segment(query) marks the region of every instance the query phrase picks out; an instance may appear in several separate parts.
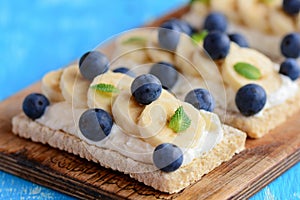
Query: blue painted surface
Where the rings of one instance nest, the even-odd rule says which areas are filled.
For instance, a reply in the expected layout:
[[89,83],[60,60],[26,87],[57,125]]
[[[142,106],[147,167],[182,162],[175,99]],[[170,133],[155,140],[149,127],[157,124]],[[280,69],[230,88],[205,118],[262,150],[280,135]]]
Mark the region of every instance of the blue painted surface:
[[[0,0],[0,101],[22,89],[39,80],[47,71],[58,68],[65,65],[78,57],[88,50],[92,49],[99,43],[112,35],[131,28],[137,27],[150,20],[156,18],[169,11],[187,2],[187,0],[170,0],[166,1],[158,0],[88,0],[31,0],[26,1],[8,0]],[[0,199],[72,199],[71,197],[0,171]],[[297,164],[253,197],[252,200],[263,199],[300,199],[300,164]]]

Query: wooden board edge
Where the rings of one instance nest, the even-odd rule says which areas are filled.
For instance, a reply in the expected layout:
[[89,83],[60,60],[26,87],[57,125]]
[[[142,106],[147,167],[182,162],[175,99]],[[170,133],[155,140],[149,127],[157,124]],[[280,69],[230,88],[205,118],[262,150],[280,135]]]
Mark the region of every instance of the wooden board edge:
[[[269,179],[258,179],[253,182],[253,188],[248,188],[231,197],[230,199],[241,199],[248,198],[260,190],[284,172],[295,164],[300,161],[300,153],[298,148],[295,155],[289,157],[276,168],[263,175],[269,177]],[[19,168],[19,165],[14,165],[15,169],[12,168],[10,169],[5,168],[4,165],[11,165],[10,162],[0,162],[0,170],[8,172],[36,183],[44,186],[49,187],[49,183],[43,180],[43,178],[49,178],[53,177],[48,175],[44,177],[40,177],[34,174],[30,174],[31,170],[28,166],[25,171],[23,168]],[[157,26],[164,21],[170,18],[180,16],[190,8],[186,6],[166,15],[161,18],[150,23],[146,24],[146,27]],[[61,189],[61,185],[55,183],[49,188],[51,188],[69,195],[74,196],[77,198],[99,198],[99,196],[91,195],[86,194],[86,196],[82,196],[81,190],[75,190],[69,191],[62,188]],[[35,91],[39,87],[40,83],[36,83],[8,98],[3,101],[7,104],[11,98],[15,98],[31,91]],[[109,196],[103,196],[101,197],[109,199],[112,197],[108,195]],[[0,160],[2,159],[0,153]],[[181,14],[179,16],[178,12]]]
[[237,194],[229,198],[234,200],[237,199],[248,199],[265,187],[293,166],[299,162],[300,162],[300,149],[298,149],[296,153],[291,155],[278,165],[260,176],[264,178],[258,178],[252,183],[252,187],[248,187],[246,190],[241,191]]

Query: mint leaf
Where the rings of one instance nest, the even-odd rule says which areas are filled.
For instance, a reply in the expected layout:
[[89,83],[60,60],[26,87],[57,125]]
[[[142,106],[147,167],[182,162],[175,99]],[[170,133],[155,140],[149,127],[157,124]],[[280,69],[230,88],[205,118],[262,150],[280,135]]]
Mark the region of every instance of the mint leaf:
[[174,132],[178,133],[179,132],[185,131],[191,125],[191,121],[190,119],[184,111],[183,106],[180,106],[175,112],[175,113],[171,118],[170,122],[169,123],[169,128],[171,128]]
[[132,37],[128,38],[129,39],[123,41],[122,44],[132,44],[145,45],[146,43],[146,39],[142,37]]
[[192,35],[192,39],[197,43],[198,43],[204,40],[207,35],[208,35],[208,31],[206,30],[204,30],[198,33],[196,33]]
[[98,84],[91,86],[91,88],[101,92],[112,93],[118,93],[119,91],[119,89],[114,86],[110,84],[107,84],[102,83]]
[[272,0],[260,0],[261,2],[266,4],[270,4],[274,1]]
[[257,79],[261,78],[261,74],[260,70],[256,67],[248,63],[241,62],[234,64],[234,68],[237,73],[246,78],[252,80],[259,80]]
[[210,0],[190,0],[190,4],[194,3],[195,2],[199,2],[205,4],[209,4],[210,2]]

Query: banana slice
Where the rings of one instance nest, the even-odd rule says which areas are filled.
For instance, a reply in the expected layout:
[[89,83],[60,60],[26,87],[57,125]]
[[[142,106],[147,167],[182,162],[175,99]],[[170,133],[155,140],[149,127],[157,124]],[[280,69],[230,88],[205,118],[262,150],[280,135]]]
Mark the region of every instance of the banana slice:
[[163,61],[166,62],[173,63],[174,57],[174,53],[167,50],[161,48],[158,43],[158,32],[157,30],[153,30],[151,31],[150,32],[151,35],[150,35],[146,50],[147,54],[149,57],[151,61],[155,63]]
[[[169,99],[161,98],[154,102],[149,105],[147,105],[141,114],[138,124],[140,133],[143,140],[149,143],[153,146],[156,146],[162,143],[169,142],[184,148],[191,148],[196,146],[194,145],[198,145],[202,135],[206,133],[204,131],[205,125],[205,121],[200,114],[198,110],[188,103],[182,102],[176,99]],[[175,133],[172,129],[168,127],[169,120],[175,112],[181,105],[182,105],[185,112],[191,120],[191,124],[189,128],[179,133]]]
[[60,88],[62,92],[62,94],[65,100],[73,105],[73,107],[78,108],[86,108],[87,106],[87,96],[86,94],[88,90],[90,83],[89,81],[82,77],[79,71],[79,68],[77,64],[72,64],[63,70],[60,81]]
[[217,11],[223,13],[232,21],[236,22],[236,23],[240,22],[240,16],[237,11],[236,13],[236,8],[237,4],[235,3],[238,1],[234,0],[221,0],[223,1],[217,0],[211,0],[210,2],[211,8],[212,10]]
[[112,62],[114,62],[117,60],[129,60],[135,63],[142,64],[148,62],[149,60],[148,56],[145,50],[145,48],[149,40],[151,31],[146,28],[142,28],[144,29],[136,29],[132,31],[127,32],[121,36],[116,39],[115,45],[115,49],[114,53],[112,57]]
[[209,10],[209,8],[204,4],[197,1],[193,3],[190,8],[190,11],[183,15],[182,18],[183,20],[187,22],[193,27],[197,29],[202,29],[202,26],[204,23],[205,16],[208,14]]
[[216,64],[211,60],[203,50],[197,49],[198,50],[194,51],[191,59],[194,64],[197,65],[198,69],[198,75],[200,75],[205,81],[205,79],[210,80],[214,80],[215,78],[219,73],[219,71]]
[[194,53],[198,48],[199,50],[201,43],[199,46],[196,44],[194,42],[191,38],[183,34],[181,34],[180,40],[176,50],[175,59],[175,64],[178,70],[182,72],[182,73],[186,75],[199,76],[199,73],[196,68],[200,63],[195,63],[189,62],[193,60],[192,59]]
[[[115,123],[122,129],[127,133],[135,137],[140,137],[141,136],[139,130],[138,119],[145,107],[144,105],[141,105],[136,102],[129,89],[127,90],[123,90],[116,98],[113,103],[112,110],[112,114],[114,118]],[[159,98],[160,99],[176,99],[174,96],[167,91],[166,90],[162,90],[162,92]]]
[[266,5],[259,0],[237,0],[237,6],[239,14],[244,23],[251,28],[254,28],[263,31],[268,31],[270,27],[267,25],[269,25],[268,20],[268,10]]
[[42,93],[45,94],[48,99],[52,102],[56,102],[63,101],[64,99],[63,94],[62,96],[61,90],[59,85],[61,77],[63,71],[61,68],[60,70],[52,71],[46,74],[42,79],[42,83],[41,90],[42,88]]
[[209,12],[208,4],[205,3],[200,1],[196,1],[192,3],[191,11],[194,12],[195,12],[199,15],[206,16]]
[[129,90],[124,90],[117,96],[113,104],[112,109],[112,114],[115,122],[125,133],[129,134],[134,137],[138,137],[140,136],[138,127],[137,122],[138,122],[138,118],[142,112],[145,106],[137,103]]
[[288,33],[292,32],[295,30],[294,23],[293,19],[289,16],[281,9],[272,9],[269,13],[269,20],[271,28],[274,33],[278,35],[284,35]]
[[[265,89],[268,94],[274,91],[279,88],[281,84],[281,80],[279,74],[275,71],[274,64],[269,58],[255,50],[247,48],[234,48],[236,49],[231,49],[229,54],[226,58],[224,62],[221,67],[221,72],[225,82],[226,83],[231,86],[232,89],[236,91],[241,87],[247,84],[251,83],[255,83],[261,85]],[[235,71],[234,66],[237,62],[243,62],[251,64],[259,69],[261,74],[261,78],[257,80],[251,80],[244,77],[240,75]]]
[[112,105],[115,98],[118,94],[119,93],[112,93],[97,91],[97,90],[90,87],[101,83],[104,84],[108,84],[112,85],[121,91],[124,90],[128,90],[130,89],[133,78],[125,74],[108,71],[107,73],[99,75],[100,76],[95,77],[93,81],[88,89],[88,104],[89,108],[100,108],[105,110],[110,113],[112,113],[111,110]]

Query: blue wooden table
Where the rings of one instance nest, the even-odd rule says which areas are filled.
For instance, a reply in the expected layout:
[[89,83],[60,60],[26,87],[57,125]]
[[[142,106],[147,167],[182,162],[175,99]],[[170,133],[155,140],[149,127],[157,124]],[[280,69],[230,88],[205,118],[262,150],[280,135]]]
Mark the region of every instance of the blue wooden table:
[[[158,0],[66,0],[31,0],[26,1],[8,0],[0,0],[0,100],[4,99],[37,81],[49,70],[56,69],[67,64],[80,56],[85,52],[95,47],[99,43],[112,35],[131,28],[137,27],[148,21],[156,18],[171,10],[187,3],[187,0],[170,0],[166,1]],[[71,197],[24,180],[4,172],[0,171],[0,199],[72,199]],[[293,167],[251,198],[252,200],[263,199],[273,200],[278,199],[300,199],[300,165],[299,163]]]

